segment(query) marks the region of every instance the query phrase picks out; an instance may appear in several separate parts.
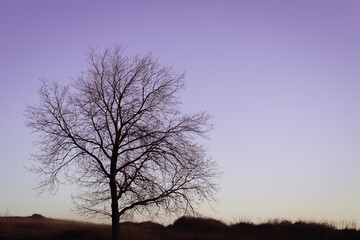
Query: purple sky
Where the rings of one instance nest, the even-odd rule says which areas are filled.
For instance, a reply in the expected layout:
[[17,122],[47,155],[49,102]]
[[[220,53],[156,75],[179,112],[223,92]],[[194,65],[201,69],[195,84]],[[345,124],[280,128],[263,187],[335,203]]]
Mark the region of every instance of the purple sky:
[[27,103],[36,104],[38,100],[39,77],[45,77],[67,83],[71,77],[86,69],[85,55],[89,44],[102,49],[118,43],[126,47],[128,55],[152,53],[162,64],[171,65],[179,72],[185,71],[187,88],[182,93],[184,111],[191,112],[206,110],[213,115],[216,129],[210,133],[211,140],[205,143],[224,173],[219,183],[222,190],[216,195],[219,201],[213,205],[214,211],[205,204],[201,209],[202,214],[229,222],[244,217],[257,221],[269,218],[347,220],[360,220],[360,4],[358,0],[334,1],[266,1],[94,1],[21,1],[1,0],[0,5],[0,150],[1,154],[0,183],[0,214],[8,210],[13,215],[30,215],[35,212],[54,218],[81,218],[71,212],[71,192],[77,190],[72,186],[63,186],[56,195],[45,194],[38,196],[31,188],[35,185],[34,177],[23,168],[30,165],[29,154],[35,151],[32,142],[36,139],[24,125],[23,113]]

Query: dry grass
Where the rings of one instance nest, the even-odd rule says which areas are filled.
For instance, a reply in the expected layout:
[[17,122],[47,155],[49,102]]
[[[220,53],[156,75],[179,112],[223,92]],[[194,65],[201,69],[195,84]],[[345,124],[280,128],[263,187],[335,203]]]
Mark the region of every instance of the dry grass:
[[[281,219],[272,219],[260,224],[254,224],[248,221],[244,222],[239,222],[229,225],[218,220],[206,218],[181,217],[172,224],[166,227],[159,224],[150,222],[136,223],[127,222],[121,224],[121,239],[128,240],[184,240],[188,239],[195,240],[255,240],[259,239],[264,240],[306,240],[318,240],[322,239],[331,240],[339,239],[348,240],[360,240],[360,231],[354,229],[354,223],[348,222],[341,223],[345,228],[341,230],[335,228],[340,226],[335,223],[329,222],[321,222],[301,221],[293,222]],[[45,218],[39,215],[34,215],[31,217],[0,217],[0,240],[17,240],[21,239],[40,240],[57,240],[61,239],[80,240],[92,240],[111,239],[111,227],[108,225],[104,225],[52,219]]]
[[109,239],[110,235],[110,226],[71,221],[50,219],[35,215],[31,217],[0,217],[0,239],[4,240],[31,239],[35,240],[36,239],[43,240],[47,239],[51,240],[64,239],[85,239],[83,240],[101,239],[105,237],[104,239]]

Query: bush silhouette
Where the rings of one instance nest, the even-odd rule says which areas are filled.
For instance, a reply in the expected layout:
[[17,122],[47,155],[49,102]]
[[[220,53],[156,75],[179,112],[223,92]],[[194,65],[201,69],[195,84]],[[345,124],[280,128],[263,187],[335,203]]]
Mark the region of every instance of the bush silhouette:
[[36,213],[32,215],[31,218],[36,219],[45,219],[47,218],[43,216],[40,214],[36,214]]
[[193,231],[200,232],[220,232],[225,230],[229,227],[221,221],[209,218],[205,218],[185,217],[181,217],[174,222],[173,227],[174,229],[187,232],[195,232]]

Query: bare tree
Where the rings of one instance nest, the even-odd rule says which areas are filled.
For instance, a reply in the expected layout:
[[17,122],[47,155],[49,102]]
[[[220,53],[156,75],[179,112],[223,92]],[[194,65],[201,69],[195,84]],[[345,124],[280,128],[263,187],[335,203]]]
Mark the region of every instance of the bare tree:
[[130,218],[137,214],[151,216],[161,213],[193,213],[195,205],[203,200],[212,200],[216,189],[214,178],[218,176],[216,165],[207,155],[203,146],[196,141],[210,130],[209,115],[204,112],[191,115],[181,113],[180,106],[179,92],[184,86],[183,79],[184,75],[175,73],[171,67],[163,67],[149,55],[142,57],[137,56],[132,58],[126,57],[122,48],[117,46],[100,53],[91,48],[87,57],[89,66],[88,71],[73,79],[71,86],[62,86],[55,82],[50,83],[44,79],[39,91],[40,101],[39,105],[28,106],[26,110],[26,124],[39,135],[39,154],[32,155],[38,163],[31,169],[39,175],[38,186],[40,190],[57,190],[58,184],[65,180],[79,184],[82,190],[74,197],[76,209],[81,213],[87,215],[104,215],[112,218],[112,238],[117,240],[119,233],[119,220],[126,218]]

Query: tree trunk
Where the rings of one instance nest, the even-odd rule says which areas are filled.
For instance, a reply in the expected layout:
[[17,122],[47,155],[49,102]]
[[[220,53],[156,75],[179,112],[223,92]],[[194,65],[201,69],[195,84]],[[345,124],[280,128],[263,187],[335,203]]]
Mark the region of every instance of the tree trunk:
[[120,233],[119,220],[120,216],[119,215],[119,211],[117,195],[116,173],[116,167],[117,153],[117,149],[116,147],[113,151],[112,159],[110,167],[110,186],[111,196],[112,224],[112,240],[116,240],[120,239]]
[[111,195],[111,200],[112,218],[112,240],[118,240],[120,237],[119,217],[119,213],[117,197],[117,192],[115,178],[114,176],[110,181]]
[[117,154],[118,150],[117,145],[118,147],[118,135],[116,135],[116,139],[114,148],[112,154],[111,162],[110,167],[110,187],[111,195],[112,225],[112,240],[116,240],[120,239],[120,231],[119,220],[120,216],[119,216],[118,195],[117,190],[116,173],[117,169],[116,171],[117,163],[116,165],[118,155]]

